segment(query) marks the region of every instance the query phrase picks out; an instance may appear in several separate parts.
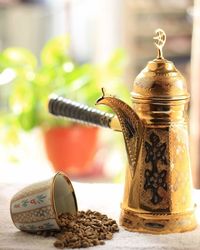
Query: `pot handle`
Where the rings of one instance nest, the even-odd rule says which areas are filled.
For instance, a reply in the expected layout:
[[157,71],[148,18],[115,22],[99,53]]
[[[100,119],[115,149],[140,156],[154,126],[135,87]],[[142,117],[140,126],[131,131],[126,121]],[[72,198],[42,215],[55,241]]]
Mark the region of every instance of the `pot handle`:
[[97,109],[89,107],[86,105],[75,102],[69,99],[54,95],[50,97],[48,105],[48,109],[50,113],[56,116],[66,117],[74,121],[79,123],[83,123],[87,125],[99,126],[113,129],[117,131],[121,131],[121,128],[118,120],[117,117],[112,114],[103,112]]

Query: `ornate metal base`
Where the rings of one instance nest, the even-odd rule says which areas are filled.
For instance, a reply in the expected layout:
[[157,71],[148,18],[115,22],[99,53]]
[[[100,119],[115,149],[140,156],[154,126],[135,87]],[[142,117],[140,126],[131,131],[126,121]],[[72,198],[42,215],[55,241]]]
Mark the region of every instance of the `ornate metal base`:
[[191,211],[187,213],[181,214],[166,214],[162,215],[162,214],[142,213],[138,213],[134,211],[130,210],[122,209],[120,219],[120,225],[124,227],[125,229],[130,231],[147,233],[158,234],[173,233],[189,231],[194,230],[197,225],[194,211]]

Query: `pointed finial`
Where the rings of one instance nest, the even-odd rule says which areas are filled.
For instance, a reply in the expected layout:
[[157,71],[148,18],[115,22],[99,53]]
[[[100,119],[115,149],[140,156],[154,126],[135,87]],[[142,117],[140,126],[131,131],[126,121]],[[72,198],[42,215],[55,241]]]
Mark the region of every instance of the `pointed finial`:
[[106,93],[105,92],[105,88],[103,86],[101,89],[102,93],[102,97],[101,97],[96,101],[95,105],[99,104],[97,103],[99,102],[105,98]]
[[165,44],[166,40],[166,34],[163,30],[159,28],[160,29],[156,29],[155,32],[155,36],[152,38],[155,40],[155,44],[158,50],[158,54],[157,57],[158,59],[162,59],[164,58],[163,56],[163,52],[162,50]]
[[106,97],[105,96],[109,97],[113,97],[114,96],[106,92],[108,91],[103,87],[101,88],[102,94],[102,98]]
[[101,88],[102,94],[102,98],[106,97],[105,96],[105,88],[103,87]]

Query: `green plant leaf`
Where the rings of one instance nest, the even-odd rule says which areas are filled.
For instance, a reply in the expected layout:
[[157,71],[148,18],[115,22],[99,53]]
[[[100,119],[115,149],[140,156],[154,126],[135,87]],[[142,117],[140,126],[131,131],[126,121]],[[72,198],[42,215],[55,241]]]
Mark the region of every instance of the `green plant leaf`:
[[127,59],[125,55],[126,55],[124,50],[122,49],[116,49],[111,56],[110,60],[108,61],[107,66],[108,67],[110,72],[112,72],[112,74],[116,76],[124,74],[123,73],[123,72]]
[[69,60],[69,36],[67,35],[62,35],[64,36],[60,36],[53,39],[48,42],[47,43],[44,47],[41,53],[41,60],[43,65],[47,66],[52,65],[50,66],[54,66],[61,63],[62,62]]
[[36,119],[34,118],[36,118],[34,110],[32,108],[32,110],[24,112],[21,113],[18,118],[22,129],[25,131],[29,131],[34,128],[37,124]]
[[[16,131],[21,129],[28,131],[37,126],[45,128],[56,126],[67,126],[73,123],[66,119],[59,119],[49,114],[47,106],[48,102],[48,98],[50,94],[55,93],[75,101],[89,105],[94,107],[96,101],[101,95],[102,82],[110,94],[116,95],[123,99],[128,100],[129,94],[126,88],[123,84],[123,72],[125,59],[123,50],[116,50],[113,54],[110,60],[103,65],[85,64],[78,64],[71,59],[69,51],[69,36],[65,35],[54,38],[49,41],[44,47],[41,53],[41,63],[37,63],[35,56],[29,51],[24,48],[9,48],[3,51],[0,55],[0,72],[6,69],[13,70],[15,77],[9,83],[11,88],[11,92],[9,98],[9,114],[3,114],[4,119],[0,119],[0,123],[2,120],[10,129],[15,128],[8,138],[13,138]],[[109,91],[110,88],[113,92]]]
[[5,67],[12,67],[16,68],[29,67],[33,69],[35,69],[37,65],[37,61],[35,56],[28,50],[24,48],[16,47],[13,47],[5,49],[1,55],[2,63],[4,66]]

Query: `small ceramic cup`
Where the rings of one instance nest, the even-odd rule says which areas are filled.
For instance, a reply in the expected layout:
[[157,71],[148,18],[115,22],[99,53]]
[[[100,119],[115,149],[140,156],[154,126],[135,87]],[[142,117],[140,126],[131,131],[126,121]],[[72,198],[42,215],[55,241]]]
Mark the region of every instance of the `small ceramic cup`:
[[13,222],[17,228],[23,231],[30,232],[35,232],[45,230],[59,230],[60,228],[58,222],[58,215],[61,213],[65,213],[76,214],[77,210],[77,203],[74,190],[72,185],[68,177],[64,173],[58,172],[54,177],[49,180],[44,181],[30,185],[26,187],[14,195],[11,200],[10,207],[10,211]]

